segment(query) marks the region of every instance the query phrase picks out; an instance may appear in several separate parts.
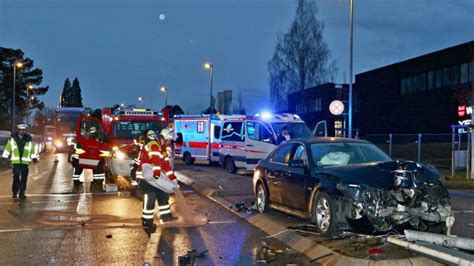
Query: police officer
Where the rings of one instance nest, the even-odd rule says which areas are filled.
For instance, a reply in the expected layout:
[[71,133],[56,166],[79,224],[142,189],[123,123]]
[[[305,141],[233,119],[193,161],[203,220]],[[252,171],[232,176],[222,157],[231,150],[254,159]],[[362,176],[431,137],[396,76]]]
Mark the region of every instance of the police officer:
[[149,130],[146,134],[147,138],[142,150],[141,155],[140,164],[137,172],[143,172],[143,177],[140,181],[140,186],[144,194],[142,218],[142,224],[145,230],[149,234],[155,232],[156,226],[153,222],[155,207],[155,202],[158,201],[159,205],[159,214],[162,222],[167,222],[175,219],[171,216],[170,206],[168,202],[169,196],[167,193],[152,185],[152,178],[158,179],[162,173],[167,176],[170,180],[175,178],[168,161],[164,161],[163,148],[157,140],[157,135],[153,130]]
[[28,167],[31,162],[37,163],[38,156],[30,135],[26,134],[27,124],[19,124],[17,126],[18,132],[13,134],[8,142],[2,155],[2,157],[6,159],[10,157],[11,164],[13,172],[12,196],[15,201],[19,195],[21,201],[27,198],[25,194],[27,185],[28,174],[29,170]]

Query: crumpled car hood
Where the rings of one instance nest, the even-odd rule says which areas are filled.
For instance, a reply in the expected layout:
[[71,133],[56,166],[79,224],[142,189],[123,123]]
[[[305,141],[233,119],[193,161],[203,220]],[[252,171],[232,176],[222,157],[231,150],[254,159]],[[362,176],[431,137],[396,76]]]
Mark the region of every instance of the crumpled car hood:
[[[336,177],[344,182],[354,184],[362,184],[376,188],[385,188],[390,189],[394,187],[394,175],[393,171],[400,169],[411,163],[414,165],[413,162],[399,161],[391,161],[387,162],[373,163],[342,166],[332,166],[316,168],[314,172],[317,175],[324,174]],[[420,185],[426,182],[434,182],[439,179],[440,173],[432,165],[419,164],[422,168],[419,170],[417,175],[414,179],[415,183],[420,184]]]

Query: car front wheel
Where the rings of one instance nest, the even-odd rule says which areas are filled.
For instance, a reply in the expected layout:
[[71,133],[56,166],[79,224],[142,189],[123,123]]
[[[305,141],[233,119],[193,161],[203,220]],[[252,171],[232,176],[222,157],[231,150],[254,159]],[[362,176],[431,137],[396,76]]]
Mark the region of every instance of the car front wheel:
[[335,201],[327,192],[321,191],[316,194],[314,205],[314,215],[313,219],[322,235],[325,236],[334,236],[338,234],[337,224],[336,205]]
[[267,192],[264,185],[262,183],[258,183],[256,190],[257,197],[256,202],[256,206],[259,213],[263,213],[267,211],[268,211],[268,197]]

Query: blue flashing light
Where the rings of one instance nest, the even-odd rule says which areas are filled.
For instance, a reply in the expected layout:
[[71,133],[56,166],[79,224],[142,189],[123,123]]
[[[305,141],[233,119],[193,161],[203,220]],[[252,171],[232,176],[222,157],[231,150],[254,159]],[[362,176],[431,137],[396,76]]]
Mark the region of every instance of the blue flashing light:
[[260,115],[263,120],[268,120],[272,118],[273,117],[272,113],[268,112],[262,112],[262,114]]

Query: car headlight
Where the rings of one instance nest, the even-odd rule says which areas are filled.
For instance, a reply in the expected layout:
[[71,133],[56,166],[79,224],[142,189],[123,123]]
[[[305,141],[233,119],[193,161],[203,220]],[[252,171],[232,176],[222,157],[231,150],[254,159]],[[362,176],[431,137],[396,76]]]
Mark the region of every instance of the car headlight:
[[123,160],[127,158],[127,155],[125,153],[118,150],[114,152],[114,157],[120,160]]
[[354,200],[359,201],[362,199],[361,186],[357,184],[339,183],[337,185],[337,189],[338,189],[344,193],[352,197]]
[[60,140],[55,140],[54,144],[55,144],[56,147],[61,148],[63,146],[63,142]]

